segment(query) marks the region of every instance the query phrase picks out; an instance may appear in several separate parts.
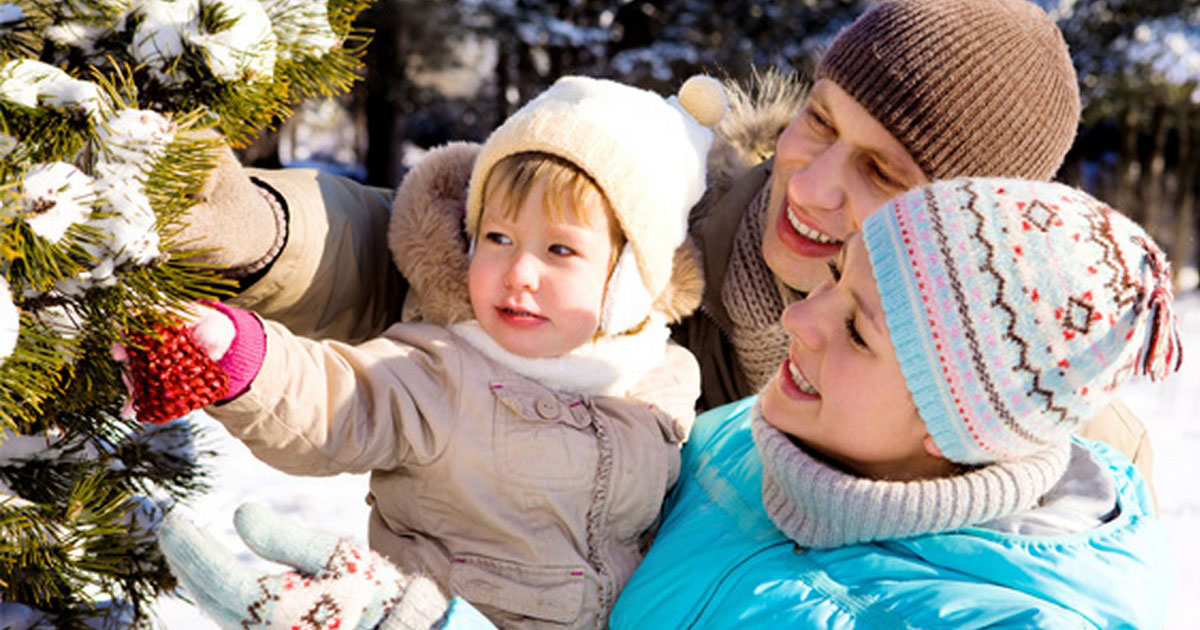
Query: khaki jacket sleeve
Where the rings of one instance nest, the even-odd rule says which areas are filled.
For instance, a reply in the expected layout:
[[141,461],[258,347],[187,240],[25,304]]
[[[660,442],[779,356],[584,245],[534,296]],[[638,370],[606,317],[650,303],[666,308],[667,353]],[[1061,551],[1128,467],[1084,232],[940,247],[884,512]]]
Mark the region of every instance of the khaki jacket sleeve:
[[447,332],[428,325],[399,325],[380,337],[355,347],[336,341],[320,342],[295,336],[275,322],[264,322],[267,347],[262,367],[249,389],[233,400],[207,408],[207,412],[250,448],[255,456],[277,469],[294,474],[319,475],[393,469],[407,464],[418,465],[435,459],[444,449],[460,416],[462,361]]
[[1115,447],[1131,459],[1146,481],[1157,506],[1157,501],[1152,480],[1153,464],[1153,454],[1147,430],[1145,426],[1130,409],[1119,400],[1114,399],[1100,414],[1083,425],[1077,432],[1083,437],[1104,442]]
[[298,335],[354,342],[374,337],[399,320],[406,285],[393,264],[385,238],[391,209],[391,191],[367,187],[345,178],[309,169],[268,170],[248,169],[248,173],[282,197],[288,216],[288,231],[283,249],[263,277],[228,301],[232,304],[280,322]]

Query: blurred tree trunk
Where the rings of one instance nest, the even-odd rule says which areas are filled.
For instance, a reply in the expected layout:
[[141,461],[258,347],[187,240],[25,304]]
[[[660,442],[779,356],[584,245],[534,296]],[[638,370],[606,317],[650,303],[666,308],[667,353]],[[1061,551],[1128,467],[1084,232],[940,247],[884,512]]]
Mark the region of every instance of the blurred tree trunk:
[[1198,158],[1195,144],[1196,140],[1189,99],[1181,99],[1176,116],[1176,124],[1179,136],[1178,192],[1176,198],[1176,219],[1174,229],[1174,239],[1167,256],[1174,262],[1173,268],[1177,279],[1185,264],[1192,260],[1196,250],[1195,196]]
[[400,21],[404,12],[396,0],[385,0],[375,4],[361,14],[360,22],[374,30],[366,55],[367,73],[365,83],[366,96],[363,103],[366,111],[367,143],[365,162],[368,184],[393,188],[398,183],[403,173],[402,157],[396,149],[396,139],[404,137],[403,120],[398,114],[396,94],[405,91],[403,45],[401,38]]
[[1141,191],[1140,198],[1143,215],[1143,226],[1156,241],[1165,244],[1169,243],[1171,224],[1170,208],[1165,207],[1164,188],[1167,184],[1165,177],[1167,141],[1172,121],[1166,104],[1156,104],[1153,109],[1150,120],[1150,134],[1151,143],[1147,166],[1140,182]]
[[1138,153],[1138,143],[1139,133],[1137,116],[1134,107],[1129,107],[1124,112],[1120,120],[1121,146],[1118,159],[1117,174],[1115,181],[1116,190],[1109,194],[1115,206],[1139,223],[1144,219],[1144,214],[1136,202],[1138,183],[1141,173],[1141,166]]

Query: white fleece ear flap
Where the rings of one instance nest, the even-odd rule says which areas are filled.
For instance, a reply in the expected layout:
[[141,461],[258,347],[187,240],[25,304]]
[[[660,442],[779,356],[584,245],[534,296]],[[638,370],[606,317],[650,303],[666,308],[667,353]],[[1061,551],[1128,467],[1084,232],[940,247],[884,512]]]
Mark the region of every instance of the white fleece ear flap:
[[602,309],[600,328],[603,333],[613,335],[621,333],[640,325],[650,313],[653,299],[641,278],[635,255],[630,244],[626,243],[609,278]]

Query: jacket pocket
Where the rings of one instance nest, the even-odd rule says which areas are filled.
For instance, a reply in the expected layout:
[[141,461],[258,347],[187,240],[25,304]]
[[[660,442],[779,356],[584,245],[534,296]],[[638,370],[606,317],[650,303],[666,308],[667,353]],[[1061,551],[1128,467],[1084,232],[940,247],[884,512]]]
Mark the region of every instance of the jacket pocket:
[[491,607],[524,617],[564,624],[572,623],[580,614],[583,604],[586,575],[584,567],[534,567],[496,559],[473,555],[457,555],[452,558],[450,573],[450,589],[453,594],[462,597],[473,604]]
[[597,441],[591,426],[590,411],[583,409],[581,398],[560,394],[530,381],[491,381],[490,388],[498,402],[495,445],[497,463],[505,480],[544,490],[578,490],[592,487],[598,458]]

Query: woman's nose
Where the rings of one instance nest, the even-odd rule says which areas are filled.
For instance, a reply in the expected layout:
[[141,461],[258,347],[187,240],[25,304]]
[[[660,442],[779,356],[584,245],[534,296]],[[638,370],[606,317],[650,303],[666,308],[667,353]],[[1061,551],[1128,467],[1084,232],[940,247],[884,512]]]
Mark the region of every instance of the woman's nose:
[[785,308],[781,316],[781,324],[792,339],[813,350],[821,349],[824,345],[830,323],[837,320],[837,315],[834,311],[834,297],[828,285],[822,285],[807,297],[793,302]]

